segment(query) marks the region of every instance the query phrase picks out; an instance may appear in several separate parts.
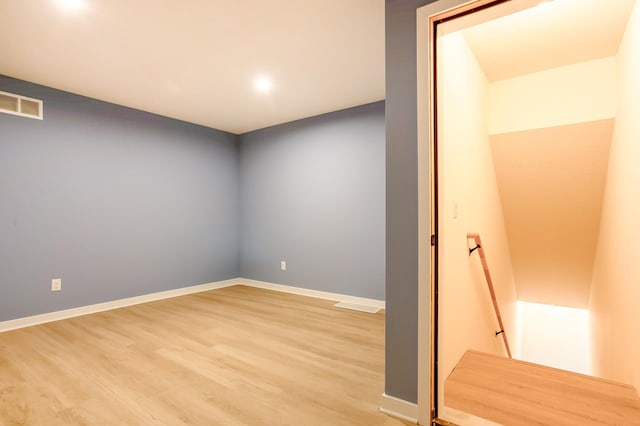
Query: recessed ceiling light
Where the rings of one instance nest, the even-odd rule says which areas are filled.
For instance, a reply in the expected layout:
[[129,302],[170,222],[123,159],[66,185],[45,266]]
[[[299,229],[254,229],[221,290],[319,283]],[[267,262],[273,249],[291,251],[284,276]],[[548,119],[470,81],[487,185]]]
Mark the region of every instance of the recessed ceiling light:
[[79,10],[85,7],[85,0],[56,0],[57,4],[62,8],[69,10]]
[[270,78],[266,76],[259,76],[255,81],[254,85],[257,90],[263,93],[267,93],[271,90],[273,86],[272,82]]

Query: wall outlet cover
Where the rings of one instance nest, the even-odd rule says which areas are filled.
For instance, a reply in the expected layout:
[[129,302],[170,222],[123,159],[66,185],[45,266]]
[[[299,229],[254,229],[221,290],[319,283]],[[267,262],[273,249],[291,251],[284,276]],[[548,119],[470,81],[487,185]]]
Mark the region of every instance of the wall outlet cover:
[[51,284],[51,291],[60,291],[62,287],[62,280],[60,279],[52,279]]

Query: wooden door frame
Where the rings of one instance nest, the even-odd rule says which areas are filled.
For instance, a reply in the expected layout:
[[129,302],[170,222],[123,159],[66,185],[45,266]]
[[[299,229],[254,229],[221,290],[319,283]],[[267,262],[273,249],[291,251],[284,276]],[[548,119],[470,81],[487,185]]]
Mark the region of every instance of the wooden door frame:
[[433,424],[437,417],[437,360],[438,306],[437,302],[438,288],[438,216],[437,129],[436,30],[439,23],[473,13],[512,0],[439,0],[417,9],[416,15],[417,101],[417,145],[418,167],[418,258],[419,262],[418,277],[418,424]]

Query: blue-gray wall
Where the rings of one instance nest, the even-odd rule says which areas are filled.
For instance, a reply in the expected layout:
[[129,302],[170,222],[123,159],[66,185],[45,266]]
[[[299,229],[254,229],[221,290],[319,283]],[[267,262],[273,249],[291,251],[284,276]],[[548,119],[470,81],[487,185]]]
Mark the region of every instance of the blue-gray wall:
[[385,0],[386,59],[386,346],[385,393],[412,402],[417,402],[418,316],[418,197],[417,140],[416,9],[433,1],[421,0]]
[[[268,128],[239,136],[103,102],[6,77],[0,75],[0,90],[44,100],[44,121],[0,113],[0,305],[0,321],[241,276],[266,281],[384,300],[384,178],[384,101]],[[50,292],[50,280],[62,277],[63,291]],[[288,261],[288,271],[279,271],[280,260]]]
[[[191,285],[233,278],[239,276],[239,196],[237,136],[0,76],[0,90],[44,100],[44,121],[0,113],[0,321]],[[63,291],[50,292],[51,278],[63,278]]]
[[[384,296],[385,162],[385,132],[384,101],[255,131],[240,136],[241,205],[241,227],[242,231],[241,274],[246,278],[382,300]],[[280,271],[280,260],[287,260],[287,271]]]

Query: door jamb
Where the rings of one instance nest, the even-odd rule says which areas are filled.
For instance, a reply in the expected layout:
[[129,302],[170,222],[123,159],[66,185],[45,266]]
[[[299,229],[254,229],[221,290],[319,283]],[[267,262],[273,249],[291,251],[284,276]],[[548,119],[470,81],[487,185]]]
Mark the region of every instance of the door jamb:
[[437,274],[438,249],[437,216],[437,125],[435,41],[435,32],[437,23],[445,19],[472,11],[477,8],[510,0],[439,0],[419,8],[416,13],[417,117],[418,203],[418,258],[419,262],[418,277],[418,424],[432,424],[436,418],[437,378],[437,293],[438,289]]

